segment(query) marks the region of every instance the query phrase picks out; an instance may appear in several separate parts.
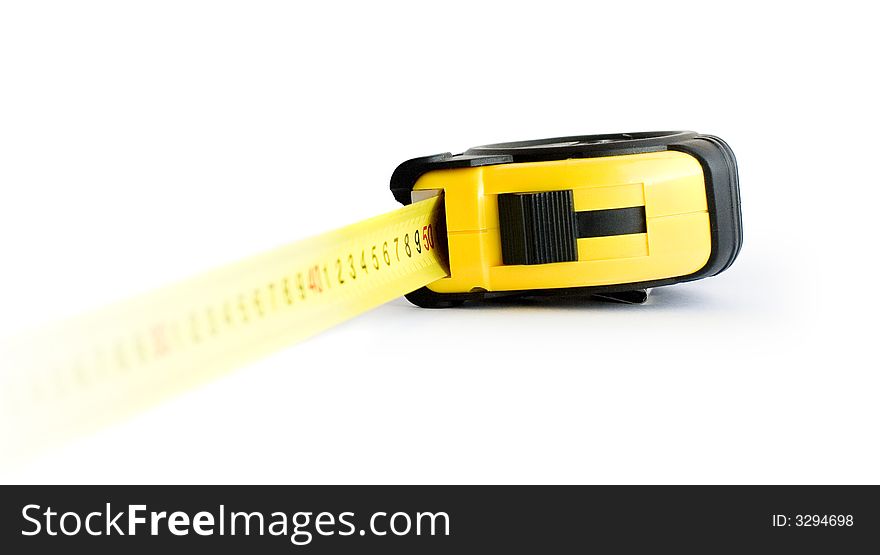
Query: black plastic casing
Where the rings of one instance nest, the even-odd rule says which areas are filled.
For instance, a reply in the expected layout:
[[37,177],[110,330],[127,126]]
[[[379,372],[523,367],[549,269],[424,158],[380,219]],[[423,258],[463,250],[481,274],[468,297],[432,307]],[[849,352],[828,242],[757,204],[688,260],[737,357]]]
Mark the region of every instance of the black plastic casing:
[[705,265],[693,274],[657,280],[600,286],[520,291],[451,293],[436,293],[425,287],[407,295],[407,299],[419,306],[434,308],[458,305],[466,301],[478,301],[501,295],[588,295],[631,291],[691,281],[719,274],[731,265],[741,249],[743,238],[737,163],[733,152],[723,140],[715,136],[686,131],[673,131],[577,136],[487,145],[472,148],[461,154],[445,153],[408,160],[397,167],[391,178],[391,190],[397,200],[404,205],[411,203],[411,192],[418,179],[424,174],[435,170],[528,162],[611,156],[668,150],[680,151],[697,158],[703,169],[710,222],[711,254]]

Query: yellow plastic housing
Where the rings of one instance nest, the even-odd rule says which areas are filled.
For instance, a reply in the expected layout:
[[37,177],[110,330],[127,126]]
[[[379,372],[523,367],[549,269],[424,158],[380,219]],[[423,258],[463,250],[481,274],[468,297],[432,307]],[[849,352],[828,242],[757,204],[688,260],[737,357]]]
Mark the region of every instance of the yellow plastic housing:
[[[539,162],[505,164],[470,168],[437,170],[421,175],[413,190],[440,190],[444,192],[448,238],[450,275],[429,285],[430,290],[440,293],[461,293],[473,291],[507,291],[595,286],[641,282],[688,275],[704,267],[711,253],[711,234],[703,170],[697,159],[683,152],[663,151],[638,154]],[[577,239],[578,261],[528,265],[503,265],[498,210],[498,194],[536,192],[573,189],[575,211],[582,211],[645,206],[647,233]]]

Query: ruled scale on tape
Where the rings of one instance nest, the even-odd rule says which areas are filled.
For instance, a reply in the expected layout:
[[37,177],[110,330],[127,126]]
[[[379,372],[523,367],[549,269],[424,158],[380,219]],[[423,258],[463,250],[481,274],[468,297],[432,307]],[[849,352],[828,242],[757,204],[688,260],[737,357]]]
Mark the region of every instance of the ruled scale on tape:
[[441,243],[443,198],[436,196],[382,215],[271,251],[142,296],[7,342],[3,345],[0,438],[6,460],[67,437],[118,420],[186,388],[208,380],[256,358],[300,340],[448,275],[446,255]]

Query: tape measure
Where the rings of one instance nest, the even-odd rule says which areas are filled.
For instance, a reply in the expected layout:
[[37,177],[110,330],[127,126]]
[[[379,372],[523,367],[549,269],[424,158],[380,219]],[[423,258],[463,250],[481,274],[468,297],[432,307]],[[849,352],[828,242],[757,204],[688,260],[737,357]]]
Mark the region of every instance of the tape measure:
[[475,147],[457,156],[447,153],[407,160],[393,173],[390,186],[396,199],[407,206],[392,212],[246,260],[155,292],[67,322],[7,345],[2,356],[2,443],[22,453],[119,418],[255,358],[316,333],[401,295],[421,307],[442,308],[509,295],[598,295],[625,302],[643,302],[649,288],[716,275],[731,265],[743,243],[736,161],[730,148],[719,138],[690,132],[650,132],[569,137]]
[[454,155],[447,153],[413,159],[400,164],[392,176],[391,189],[399,203],[408,204],[413,191],[443,190],[446,204],[450,275],[406,296],[414,303],[426,307],[445,307],[502,296],[545,295],[600,295],[622,301],[645,300],[647,289],[716,275],[730,266],[739,253],[743,239],[736,158],[728,145],[718,137],[687,131],[670,131],[578,136],[485,145]]

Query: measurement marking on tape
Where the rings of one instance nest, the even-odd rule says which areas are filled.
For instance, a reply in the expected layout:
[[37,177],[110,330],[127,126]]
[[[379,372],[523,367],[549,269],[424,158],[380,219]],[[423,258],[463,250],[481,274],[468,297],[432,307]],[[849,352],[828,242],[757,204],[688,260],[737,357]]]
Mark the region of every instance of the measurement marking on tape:
[[438,228],[443,208],[442,198],[436,197],[248,259],[157,291],[60,324],[3,346],[0,439],[20,453],[121,418],[183,389],[216,376],[257,357],[300,340],[447,275],[447,267]]

